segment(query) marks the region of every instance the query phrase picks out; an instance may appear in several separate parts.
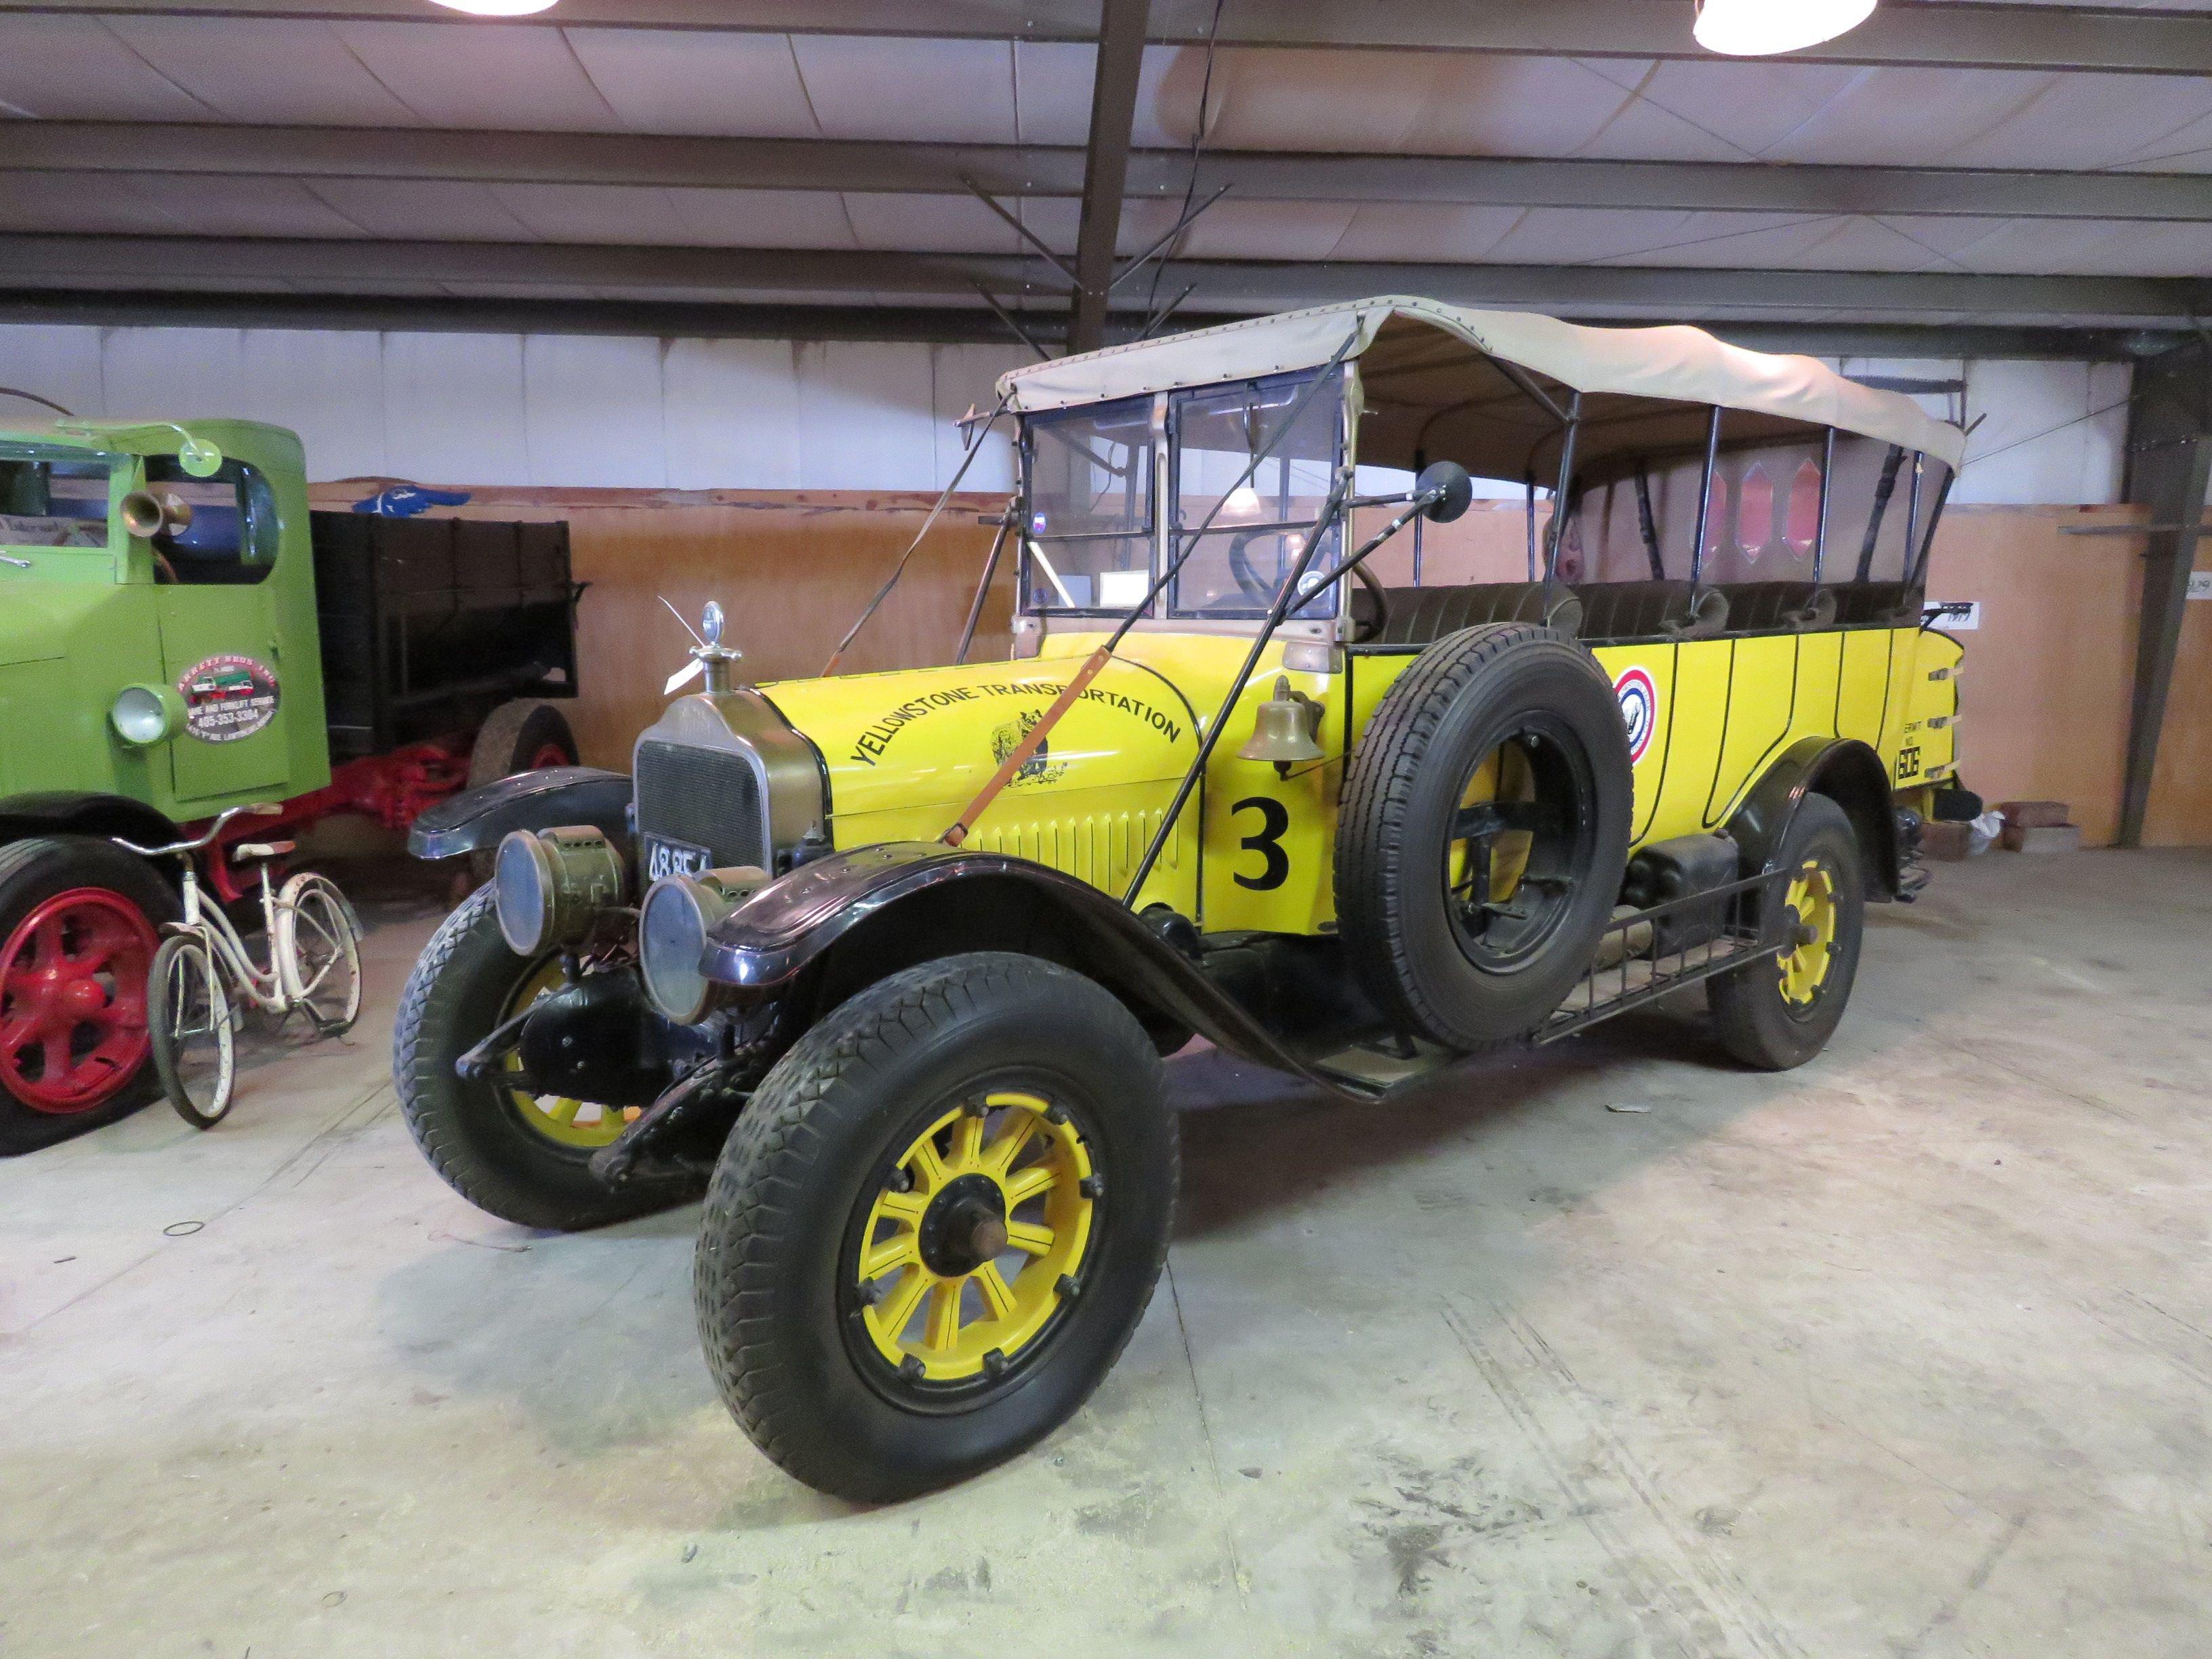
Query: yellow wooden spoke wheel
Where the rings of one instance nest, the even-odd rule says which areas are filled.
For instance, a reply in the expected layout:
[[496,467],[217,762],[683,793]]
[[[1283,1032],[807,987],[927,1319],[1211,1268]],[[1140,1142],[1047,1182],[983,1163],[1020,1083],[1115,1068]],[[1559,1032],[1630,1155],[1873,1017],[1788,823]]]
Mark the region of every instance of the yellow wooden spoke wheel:
[[994,1090],[942,1115],[908,1145],[871,1200],[854,1273],[859,1316],[874,1349],[908,1382],[955,1382],[1000,1373],[1038,1339],[1078,1291],[1101,1189],[1088,1146],[1066,1112],[1036,1094]]
[[[534,1095],[517,1087],[505,1091],[525,1124],[535,1133],[560,1146],[586,1151],[597,1150],[616,1140],[627,1125],[622,1109],[556,1095]],[[554,957],[533,969],[517,986],[500,1016],[501,1023],[562,987],[563,979],[559,959]],[[523,1066],[519,1052],[511,1051],[505,1060],[506,1070],[520,1073]]]
[[1792,931],[1787,948],[1778,957],[1782,994],[1791,1005],[1808,1007],[1815,1000],[1829,972],[1836,938],[1837,898],[1833,874],[1820,862],[1809,860],[1803,864],[1789,887],[1786,901]]

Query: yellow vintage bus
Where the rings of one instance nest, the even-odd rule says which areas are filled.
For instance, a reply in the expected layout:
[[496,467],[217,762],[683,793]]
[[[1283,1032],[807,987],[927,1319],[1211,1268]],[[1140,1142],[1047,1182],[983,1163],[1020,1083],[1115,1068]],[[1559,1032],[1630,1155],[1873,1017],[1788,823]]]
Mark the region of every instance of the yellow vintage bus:
[[[697,1255],[701,1337],[731,1409],[773,1457],[824,1491],[880,1498],[941,1485],[1014,1453],[1075,1408],[1133,1328],[1164,1253],[1177,1162],[1157,1063],[1194,1036],[1370,1100],[1502,1042],[1554,1041],[1701,981],[1723,1046],[1747,1065],[1785,1068],[1819,1053],[1850,999],[1865,904],[1912,896],[1917,806],[1955,770],[1957,645],[1921,623],[1926,551],[1965,441],[1959,428],[1807,359],[1744,352],[1692,328],[1601,329],[1394,296],[1243,322],[1036,365],[1003,378],[991,419],[1015,422],[1020,473],[963,637],[943,667],[744,685],[718,610],[701,629],[698,678],[637,741],[630,777],[575,771],[507,781],[440,807],[414,833],[428,856],[497,848],[496,878],[440,929],[410,981],[399,1023],[398,1083],[410,1125],[445,1178],[486,1209],[533,1225],[586,1226],[710,1188]],[[1008,659],[966,661],[986,592],[1008,562],[1018,592]]]

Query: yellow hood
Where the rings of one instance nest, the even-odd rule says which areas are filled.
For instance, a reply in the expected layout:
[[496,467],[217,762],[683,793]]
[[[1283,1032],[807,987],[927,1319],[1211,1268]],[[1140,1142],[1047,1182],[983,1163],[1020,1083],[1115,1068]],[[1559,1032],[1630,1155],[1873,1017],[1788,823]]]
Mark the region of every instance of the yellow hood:
[[[1055,658],[772,683],[760,688],[789,722],[815,744],[830,769],[833,811],[839,817],[894,809],[944,807],[947,821],[975,794],[1073,676],[1080,659]],[[1194,756],[1200,734],[1189,705],[1171,683],[1151,669],[1117,659],[1109,664],[1053,730],[1043,748],[1009,787],[1010,797],[1180,778]]]

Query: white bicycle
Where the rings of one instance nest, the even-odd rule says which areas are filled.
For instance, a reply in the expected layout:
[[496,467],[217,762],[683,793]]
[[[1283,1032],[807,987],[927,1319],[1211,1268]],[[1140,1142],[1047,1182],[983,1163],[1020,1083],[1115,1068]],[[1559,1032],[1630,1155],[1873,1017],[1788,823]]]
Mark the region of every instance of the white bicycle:
[[182,915],[154,956],[148,979],[148,1017],[155,1062],[167,1097],[181,1117],[198,1128],[210,1128],[229,1111],[236,1083],[235,1041],[246,1002],[280,1018],[301,1011],[320,1036],[337,1036],[351,1027],[360,1011],[359,925],[336,884],[312,872],[295,874],[274,891],[269,862],[295,849],[292,842],[242,842],[226,849],[235,863],[258,863],[261,905],[270,959],[266,968],[257,963],[222,906],[204,904],[193,854],[212,845],[237,817],[278,815],[281,806],[264,804],[227,809],[198,839],[146,848],[117,837],[117,844],[142,857],[180,859]]

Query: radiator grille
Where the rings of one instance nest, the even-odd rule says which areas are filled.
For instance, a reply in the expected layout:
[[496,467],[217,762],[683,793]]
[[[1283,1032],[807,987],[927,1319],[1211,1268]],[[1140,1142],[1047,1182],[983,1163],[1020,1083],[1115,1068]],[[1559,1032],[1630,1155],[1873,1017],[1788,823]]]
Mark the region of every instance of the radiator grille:
[[639,831],[708,848],[713,867],[750,865],[769,868],[771,861],[756,773],[745,757],[732,752],[647,740],[639,744],[635,759],[635,796]]

